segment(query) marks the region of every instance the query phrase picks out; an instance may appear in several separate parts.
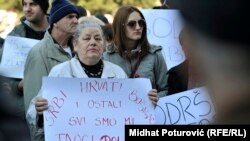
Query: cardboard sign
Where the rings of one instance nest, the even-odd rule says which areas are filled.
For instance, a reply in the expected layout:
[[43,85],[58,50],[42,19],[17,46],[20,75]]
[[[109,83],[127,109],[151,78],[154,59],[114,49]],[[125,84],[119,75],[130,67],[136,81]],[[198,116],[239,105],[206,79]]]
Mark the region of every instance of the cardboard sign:
[[161,98],[160,99],[156,108],[155,112],[156,124],[168,124],[172,125],[179,124],[207,124],[211,123],[215,114],[214,108],[210,98],[209,97],[208,93],[205,87],[200,87],[202,88],[198,88],[187,91],[172,95]]
[[147,33],[148,39],[150,43],[155,45],[159,45],[163,47],[162,53],[164,57],[168,70],[169,70],[173,67],[181,63],[185,60],[185,56],[183,51],[179,42],[179,34],[183,27],[180,15],[178,10],[154,9],[145,9],[147,10],[142,10],[142,12],[146,20],[147,26]]
[[43,80],[42,93],[44,98],[48,99],[49,104],[49,109],[44,112],[45,139],[48,141],[70,141],[77,140],[81,141],[85,140],[98,141],[103,140],[124,141],[124,136],[125,124],[154,124],[154,109],[152,104],[148,97],[147,93],[151,88],[151,84],[149,80],[144,78],[134,79],[100,79],[66,78],[44,77]]
[[39,40],[30,39],[26,38],[10,36],[7,36],[6,40],[5,38],[3,53],[0,66],[1,72],[4,76],[16,78],[23,78],[24,67],[27,56],[30,50],[35,44],[39,42]]

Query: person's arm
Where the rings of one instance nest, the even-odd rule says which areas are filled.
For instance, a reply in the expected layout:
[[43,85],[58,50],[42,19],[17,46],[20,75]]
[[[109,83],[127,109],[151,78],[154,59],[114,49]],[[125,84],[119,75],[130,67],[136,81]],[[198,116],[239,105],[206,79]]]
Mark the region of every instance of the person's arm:
[[155,62],[154,67],[156,88],[158,92],[158,95],[161,97],[168,95],[168,84],[167,82],[168,80],[167,67],[162,54],[161,51],[157,51],[156,54]]
[[42,115],[38,115],[36,110],[36,106],[37,100],[42,98],[42,93],[43,92],[39,91],[38,95],[32,99],[29,106],[27,110],[26,116],[26,120],[30,129],[32,138],[35,140],[36,137],[36,139],[40,139],[44,140],[44,136],[43,117]]
[[38,95],[32,99],[29,106],[27,110],[26,119],[29,125],[29,126],[33,127],[31,126],[37,127],[38,121],[37,123],[38,118],[36,108],[36,103],[39,98],[40,100],[42,96],[42,92],[40,90],[38,94]]
[[25,66],[23,83],[24,91],[24,98],[25,110],[27,113],[27,110],[31,101],[38,93],[41,87],[42,83],[42,77],[48,75],[48,72],[46,68],[45,63],[42,57],[41,52],[41,51],[38,46],[32,48],[28,55]]
[[42,128],[44,124],[43,117],[43,112],[48,109],[48,103],[47,99],[45,99],[40,97],[38,98],[37,98],[35,103],[36,115],[36,124],[38,128]]

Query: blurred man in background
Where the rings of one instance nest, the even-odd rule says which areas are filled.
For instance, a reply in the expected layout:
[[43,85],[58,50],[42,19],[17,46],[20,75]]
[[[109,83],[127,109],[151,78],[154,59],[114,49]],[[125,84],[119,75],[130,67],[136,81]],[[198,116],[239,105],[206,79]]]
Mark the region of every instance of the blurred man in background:
[[216,110],[216,117],[214,123],[225,124],[250,124],[250,86],[249,88],[250,80],[250,42],[249,38],[250,28],[249,29],[250,22],[246,19],[250,16],[247,1],[241,0],[229,0],[225,1],[211,0],[179,0],[180,9],[185,21],[189,28],[189,33],[193,38],[194,43],[192,49],[196,58],[200,58],[197,61],[200,70],[204,75],[209,92],[214,102]]

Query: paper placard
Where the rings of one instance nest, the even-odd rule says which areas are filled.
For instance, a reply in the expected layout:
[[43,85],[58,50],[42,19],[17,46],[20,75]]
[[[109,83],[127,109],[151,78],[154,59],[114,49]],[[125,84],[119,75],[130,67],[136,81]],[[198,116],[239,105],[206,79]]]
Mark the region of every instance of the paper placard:
[[98,141],[103,140],[124,141],[124,136],[125,124],[154,124],[154,109],[152,104],[148,97],[147,93],[151,88],[151,84],[149,80],[144,78],[132,79],[100,79],[66,78],[44,77],[43,80],[42,92],[44,98],[48,99],[49,105],[49,109],[44,112],[45,139],[48,140],[59,141],[72,140],[85,140]]
[[4,43],[3,55],[2,56],[0,68],[1,70],[1,74],[8,77],[19,78],[23,78],[24,67],[27,56],[30,50],[35,44],[39,42],[39,40],[32,39],[19,37],[11,36],[7,36]]
[[185,56],[181,46],[179,42],[179,36],[181,29],[182,31],[183,26],[182,22],[181,17],[178,10],[154,9],[144,9],[146,10],[142,10],[142,12],[146,20],[147,26],[147,33],[148,39],[151,44],[157,45],[161,45],[163,48],[162,53],[166,62],[168,70],[181,63],[185,60]]
[[164,97],[159,99],[155,112],[156,124],[166,124],[170,125],[183,124],[207,124],[211,123],[215,114],[214,108],[211,100],[205,87],[201,87],[176,94]]

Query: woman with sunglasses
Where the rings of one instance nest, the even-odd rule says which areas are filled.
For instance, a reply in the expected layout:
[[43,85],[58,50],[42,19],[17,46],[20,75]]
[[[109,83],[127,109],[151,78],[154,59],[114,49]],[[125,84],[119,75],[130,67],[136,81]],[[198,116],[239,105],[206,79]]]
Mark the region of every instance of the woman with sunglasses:
[[120,66],[127,74],[131,78],[136,78],[140,77],[145,78],[149,78],[151,81],[153,89],[149,91],[148,95],[151,101],[156,105],[156,104],[160,97],[167,95],[167,68],[163,57],[161,53],[161,47],[157,46],[150,45],[147,38],[147,28],[144,16],[142,14],[138,9],[132,6],[121,6],[118,10],[114,18],[112,26],[113,34],[113,43],[109,46],[108,46],[106,51],[103,56],[105,60],[109,61]]

